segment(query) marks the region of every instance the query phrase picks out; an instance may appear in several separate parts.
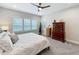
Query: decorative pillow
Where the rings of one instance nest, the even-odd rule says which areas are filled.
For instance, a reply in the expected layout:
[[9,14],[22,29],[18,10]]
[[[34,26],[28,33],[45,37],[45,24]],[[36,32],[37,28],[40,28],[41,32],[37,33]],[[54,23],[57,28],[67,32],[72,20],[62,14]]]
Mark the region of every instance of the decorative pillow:
[[18,40],[18,36],[14,33],[13,33],[9,35],[13,44],[15,44]]
[[0,49],[4,50],[2,51],[4,52],[8,52],[12,50],[12,47],[13,45],[9,36],[7,34],[1,39],[0,40]]

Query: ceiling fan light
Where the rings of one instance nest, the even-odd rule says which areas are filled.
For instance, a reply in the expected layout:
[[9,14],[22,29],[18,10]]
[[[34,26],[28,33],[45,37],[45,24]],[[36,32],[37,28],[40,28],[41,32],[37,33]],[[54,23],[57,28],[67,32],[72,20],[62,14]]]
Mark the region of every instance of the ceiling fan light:
[[43,9],[39,8],[37,9],[40,11]]

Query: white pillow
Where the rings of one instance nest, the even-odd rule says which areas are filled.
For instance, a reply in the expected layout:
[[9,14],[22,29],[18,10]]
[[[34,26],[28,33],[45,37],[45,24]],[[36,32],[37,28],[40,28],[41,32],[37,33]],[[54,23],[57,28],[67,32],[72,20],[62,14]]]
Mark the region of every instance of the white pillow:
[[0,32],[0,39],[4,37],[2,36],[5,36],[6,32],[2,32],[1,34]]
[[2,55],[3,51],[0,47],[0,55]]
[[0,49],[4,50],[3,51],[3,52],[7,52],[12,50],[12,47],[13,45],[9,36],[7,34],[1,39],[0,40]]
[[4,32],[3,31],[1,27],[0,29],[0,33]]
[[1,39],[4,40],[10,43],[11,47],[13,46],[12,42],[8,34],[7,34]]

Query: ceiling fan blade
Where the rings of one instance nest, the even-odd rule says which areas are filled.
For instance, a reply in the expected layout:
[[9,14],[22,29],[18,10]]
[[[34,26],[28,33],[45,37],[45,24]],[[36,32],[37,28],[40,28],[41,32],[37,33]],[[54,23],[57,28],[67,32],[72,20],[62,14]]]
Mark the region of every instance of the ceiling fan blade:
[[41,7],[35,4],[31,3],[33,6],[39,7]]
[[50,7],[50,5],[46,5],[48,6],[41,7],[42,9]]
[[40,3],[37,5],[33,3],[31,3],[32,5],[38,7],[38,11],[40,11],[39,8],[42,9],[50,7],[50,5],[45,6],[41,6],[42,3]]

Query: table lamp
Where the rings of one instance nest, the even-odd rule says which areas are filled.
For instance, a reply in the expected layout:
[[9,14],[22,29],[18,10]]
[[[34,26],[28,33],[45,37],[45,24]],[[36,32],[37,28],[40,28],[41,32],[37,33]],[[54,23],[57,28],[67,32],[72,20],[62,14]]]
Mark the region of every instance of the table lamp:
[[2,30],[7,32],[8,28],[8,26],[2,26]]

